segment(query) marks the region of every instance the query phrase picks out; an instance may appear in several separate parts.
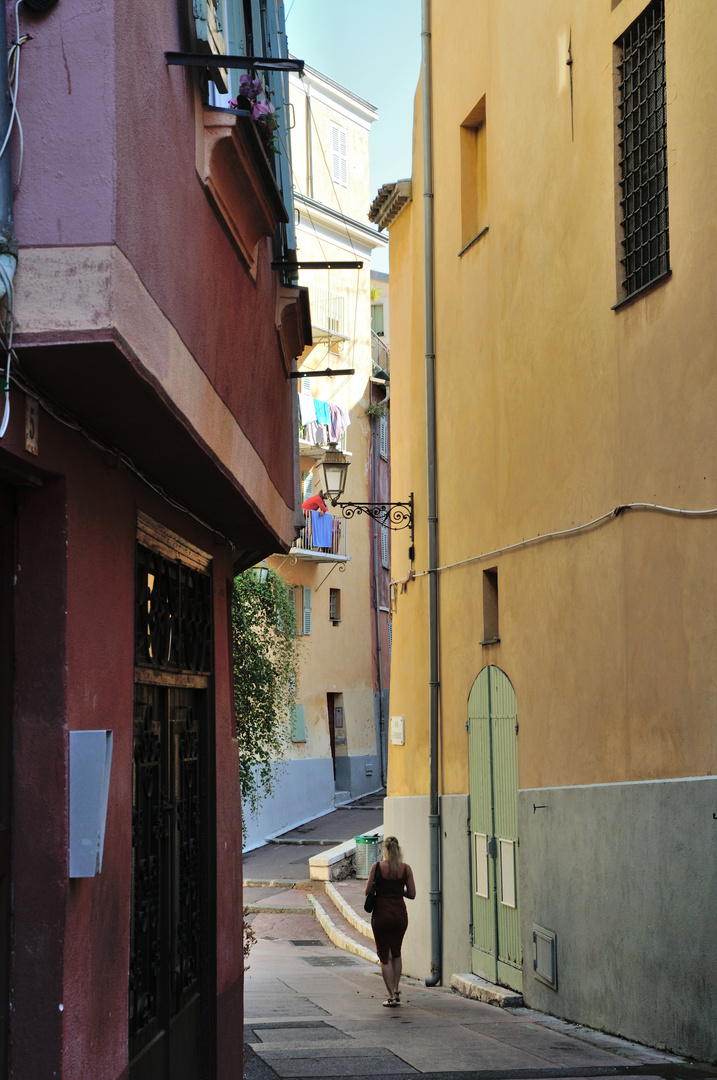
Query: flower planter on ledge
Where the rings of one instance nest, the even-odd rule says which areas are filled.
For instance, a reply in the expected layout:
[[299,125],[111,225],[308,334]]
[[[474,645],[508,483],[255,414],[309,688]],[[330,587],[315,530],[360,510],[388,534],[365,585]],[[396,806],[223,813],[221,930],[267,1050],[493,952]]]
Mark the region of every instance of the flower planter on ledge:
[[273,236],[279,222],[288,222],[288,216],[270,164],[252,118],[203,108],[203,157],[198,163],[198,170],[206,191],[224,220],[248,269],[255,277],[258,242],[265,236]]

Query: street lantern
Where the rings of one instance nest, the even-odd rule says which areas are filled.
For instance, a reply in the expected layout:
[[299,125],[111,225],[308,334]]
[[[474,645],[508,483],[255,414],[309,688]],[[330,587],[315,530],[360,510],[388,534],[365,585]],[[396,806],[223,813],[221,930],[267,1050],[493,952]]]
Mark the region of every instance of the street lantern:
[[343,518],[349,519],[357,515],[365,515],[392,530],[410,528],[411,544],[408,557],[413,561],[414,549],[413,492],[408,502],[388,502],[378,503],[338,502],[345,488],[347,472],[350,464],[335,443],[331,443],[322,463],[324,478],[324,485],[323,489],[333,506],[339,505]]
[[329,450],[325,453],[322,463],[322,468],[324,476],[324,490],[334,506],[335,506],[343,493],[345,488],[347,473],[350,463],[342,452],[338,450],[335,443],[330,443]]

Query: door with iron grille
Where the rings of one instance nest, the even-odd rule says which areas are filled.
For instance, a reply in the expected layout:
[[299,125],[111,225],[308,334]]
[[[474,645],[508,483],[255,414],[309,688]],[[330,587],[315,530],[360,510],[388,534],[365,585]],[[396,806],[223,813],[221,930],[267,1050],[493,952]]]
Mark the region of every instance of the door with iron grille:
[[520,935],[517,814],[518,773],[517,764],[517,709],[515,693],[509,679],[499,668],[490,665],[480,672],[470,693],[468,705],[469,757],[472,857],[472,971],[491,981],[520,991],[522,987],[522,955]]
[[202,562],[186,544],[177,549],[179,540],[164,532],[143,539],[137,548],[136,655],[133,748],[132,873],[130,940],[129,1044],[130,1080],[193,1080],[205,1074],[207,1037],[203,1027],[202,995],[207,993],[209,974],[206,966],[213,901],[208,885],[212,845],[207,822],[213,795],[209,756],[209,678],[211,667],[211,579],[206,564],[189,566],[184,559]]

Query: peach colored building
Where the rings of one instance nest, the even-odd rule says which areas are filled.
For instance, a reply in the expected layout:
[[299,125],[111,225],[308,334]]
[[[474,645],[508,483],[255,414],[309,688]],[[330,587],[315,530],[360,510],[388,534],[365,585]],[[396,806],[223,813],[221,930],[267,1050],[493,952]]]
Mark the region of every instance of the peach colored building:
[[416,492],[415,561],[394,546],[395,603],[386,830],[401,838],[419,887],[405,944],[405,971],[446,985],[456,973],[515,989],[532,1008],[704,1060],[717,1060],[717,962],[715,850],[717,802],[717,628],[713,599],[717,585],[716,370],[717,153],[712,102],[717,92],[717,7],[709,0],[615,0],[611,3],[502,0],[435,0],[424,5],[432,79],[422,81],[416,100],[412,180],[383,185],[371,217],[390,229],[393,489]]

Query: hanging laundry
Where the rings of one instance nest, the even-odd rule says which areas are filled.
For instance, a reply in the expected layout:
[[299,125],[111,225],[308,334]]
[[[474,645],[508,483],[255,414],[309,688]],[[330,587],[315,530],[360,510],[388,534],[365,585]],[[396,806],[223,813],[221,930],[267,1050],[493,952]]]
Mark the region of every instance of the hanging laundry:
[[316,510],[311,510],[312,528],[312,546],[315,548],[332,548],[333,531],[333,517],[330,513],[322,514]]
[[330,415],[329,428],[329,438],[331,442],[339,443],[344,429],[343,423],[342,410],[335,404],[329,402],[329,411]]
[[324,426],[315,422],[311,422],[306,424],[303,435],[304,441],[314,445],[320,445],[327,442],[327,433]]
[[328,427],[330,420],[330,413],[328,404],[325,401],[315,398],[314,403],[316,415],[316,419],[318,423]]
[[299,401],[301,424],[305,425],[311,422],[316,422],[317,418],[313,395],[303,393],[299,393]]

